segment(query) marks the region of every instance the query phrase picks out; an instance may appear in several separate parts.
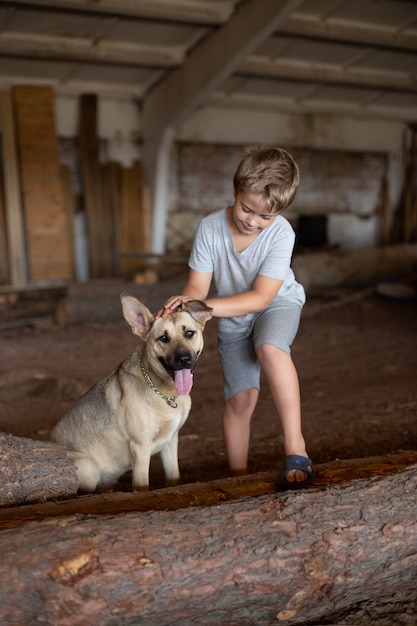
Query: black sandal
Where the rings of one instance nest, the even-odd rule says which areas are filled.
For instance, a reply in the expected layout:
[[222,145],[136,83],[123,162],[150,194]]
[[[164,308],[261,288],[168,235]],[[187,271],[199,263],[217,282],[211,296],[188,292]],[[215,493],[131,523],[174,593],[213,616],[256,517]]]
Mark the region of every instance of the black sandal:
[[[285,458],[284,466],[280,476],[280,484],[285,489],[290,489],[294,490],[301,489],[315,483],[315,474],[312,462],[309,458],[297,455],[287,455]],[[288,472],[298,470],[307,474],[307,478],[302,481],[288,481],[287,476]]]

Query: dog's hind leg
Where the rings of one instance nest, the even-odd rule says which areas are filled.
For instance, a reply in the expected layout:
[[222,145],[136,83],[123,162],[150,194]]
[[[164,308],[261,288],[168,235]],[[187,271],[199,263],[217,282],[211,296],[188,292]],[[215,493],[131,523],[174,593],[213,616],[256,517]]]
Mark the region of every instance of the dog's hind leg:
[[77,473],[79,481],[79,490],[88,493],[93,493],[100,482],[101,476],[101,472],[100,468],[94,460],[82,453],[73,450],[71,453],[75,460],[77,468]]
[[179,483],[180,477],[180,473],[178,459],[178,433],[175,433],[171,440],[163,447],[160,454],[163,467],[165,474],[166,480],[169,485],[175,485]]

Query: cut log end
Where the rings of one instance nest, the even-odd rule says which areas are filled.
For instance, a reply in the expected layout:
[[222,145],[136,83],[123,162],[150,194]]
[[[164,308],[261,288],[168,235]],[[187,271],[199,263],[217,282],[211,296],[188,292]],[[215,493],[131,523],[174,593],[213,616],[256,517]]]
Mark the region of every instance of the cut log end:
[[78,480],[75,464],[69,452],[63,447],[53,443],[17,437],[4,433],[0,433],[0,457],[1,477],[0,506],[7,507],[28,503],[43,502],[60,498],[70,498],[76,496],[78,487]]

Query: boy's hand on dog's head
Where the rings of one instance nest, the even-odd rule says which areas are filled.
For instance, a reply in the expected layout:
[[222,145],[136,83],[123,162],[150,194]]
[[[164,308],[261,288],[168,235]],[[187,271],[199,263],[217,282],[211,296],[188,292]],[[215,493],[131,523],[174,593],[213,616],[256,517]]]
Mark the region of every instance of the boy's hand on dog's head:
[[193,299],[189,297],[181,295],[177,295],[169,297],[165,303],[163,308],[159,310],[155,313],[155,317],[161,317],[163,318],[180,309],[181,309],[183,303]]
[[155,318],[164,318],[168,316],[168,315],[172,313],[172,311],[171,309],[163,308],[154,313]]

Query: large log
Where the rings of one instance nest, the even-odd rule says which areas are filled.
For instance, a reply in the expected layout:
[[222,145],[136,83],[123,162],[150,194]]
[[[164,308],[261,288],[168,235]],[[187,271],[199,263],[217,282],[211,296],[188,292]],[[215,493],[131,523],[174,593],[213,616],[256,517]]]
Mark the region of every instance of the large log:
[[368,287],[382,281],[392,279],[408,279],[417,273],[417,244],[408,243],[368,249],[321,251],[309,254],[299,254],[294,257],[292,264],[297,280],[302,283],[309,294],[320,293],[329,288],[342,287]]
[[[193,483],[145,492],[119,491],[120,485],[116,486],[115,491],[76,497],[78,485],[74,461],[66,449],[56,444],[15,437],[0,432],[0,462],[2,485],[0,492],[0,506],[8,506],[0,510],[0,528],[10,528],[30,522],[76,514],[91,514],[98,515],[157,510],[174,510],[194,506],[209,506],[243,498],[272,494],[281,489],[277,481],[278,471],[260,472],[236,478],[226,478],[204,482]],[[316,486],[324,487],[363,478],[390,474],[417,463],[417,451],[402,451],[383,456],[361,459],[339,460],[316,465]]]
[[343,615],[362,603],[384,604],[394,600],[401,605],[417,601],[417,465],[391,474],[325,487],[320,486],[296,492],[275,493],[212,506],[200,506],[169,511],[154,511],[116,515],[72,515],[4,530],[0,534],[1,563],[0,614],[3,623],[30,624],[41,623],[68,626],[83,624],[140,624],[144,626],[181,624],[228,625],[305,624]]
[[0,496],[0,507],[32,502],[41,502],[57,498],[73,497],[77,494],[78,482],[75,463],[67,450],[63,447],[53,443],[17,437],[4,433],[0,433],[0,475],[1,479]]

